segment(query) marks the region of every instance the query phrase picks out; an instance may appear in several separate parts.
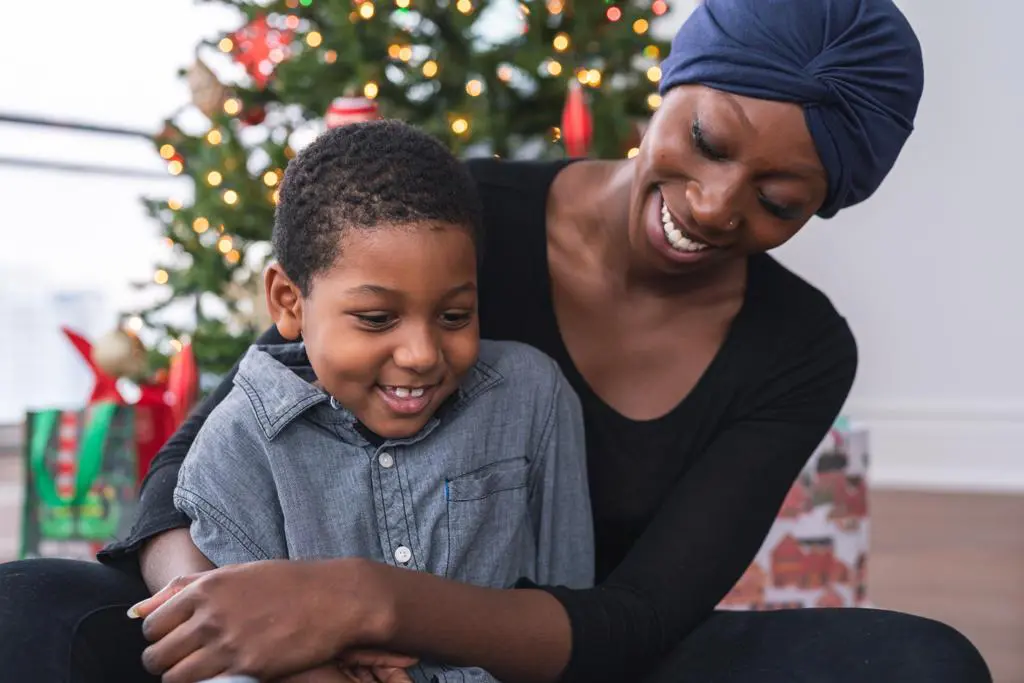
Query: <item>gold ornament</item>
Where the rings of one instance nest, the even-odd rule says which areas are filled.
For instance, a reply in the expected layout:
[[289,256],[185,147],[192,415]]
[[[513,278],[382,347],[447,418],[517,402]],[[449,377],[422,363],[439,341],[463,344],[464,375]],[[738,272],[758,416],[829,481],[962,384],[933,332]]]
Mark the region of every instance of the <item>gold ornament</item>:
[[136,334],[128,330],[121,328],[108,333],[93,343],[91,355],[91,360],[102,370],[109,375],[118,378],[127,378],[136,382],[143,381],[148,375],[148,361],[146,348]]
[[191,101],[204,115],[210,118],[223,109],[225,103],[231,96],[231,90],[221,82],[210,68],[198,58],[186,72],[186,79],[192,95]]

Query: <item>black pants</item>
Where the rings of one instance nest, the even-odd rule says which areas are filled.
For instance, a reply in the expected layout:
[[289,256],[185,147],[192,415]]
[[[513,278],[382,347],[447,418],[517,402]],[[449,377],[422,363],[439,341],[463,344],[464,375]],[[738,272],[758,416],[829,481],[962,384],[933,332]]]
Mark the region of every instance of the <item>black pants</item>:
[[[991,677],[983,660],[969,641],[950,627],[925,619],[885,611],[808,609],[774,612],[724,612],[713,615],[667,657],[649,683],[991,683]],[[142,670],[139,657],[145,645],[139,622],[127,619],[126,609],[149,594],[140,579],[98,564],[56,560],[34,560],[0,565],[0,678],[6,683],[140,683],[157,681]]]

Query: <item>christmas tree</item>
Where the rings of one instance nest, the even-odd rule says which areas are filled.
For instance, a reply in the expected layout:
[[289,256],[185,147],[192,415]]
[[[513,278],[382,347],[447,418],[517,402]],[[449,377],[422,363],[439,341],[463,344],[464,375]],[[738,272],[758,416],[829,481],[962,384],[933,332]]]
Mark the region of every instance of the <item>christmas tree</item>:
[[[668,46],[650,35],[651,22],[669,10],[665,0],[611,2],[595,0],[284,0],[267,3],[220,0],[239,9],[239,29],[200,45],[196,62],[182,73],[191,88],[193,124],[185,125],[182,111],[170,119],[154,141],[171,174],[186,176],[194,183],[193,199],[147,198],[148,212],[162,224],[169,253],[153,274],[160,298],[136,318],[169,350],[188,334],[201,369],[215,373],[224,372],[267,325],[261,287],[277,194],[285,166],[299,148],[326,127],[379,116],[407,121],[441,138],[460,156],[545,157],[572,155],[617,158],[635,153],[644,122],[658,105],[659,62]],[[190,309],[189,324],[169,324],[166,311],[184,305]],[[235,68],[238,78],[218,75]]]

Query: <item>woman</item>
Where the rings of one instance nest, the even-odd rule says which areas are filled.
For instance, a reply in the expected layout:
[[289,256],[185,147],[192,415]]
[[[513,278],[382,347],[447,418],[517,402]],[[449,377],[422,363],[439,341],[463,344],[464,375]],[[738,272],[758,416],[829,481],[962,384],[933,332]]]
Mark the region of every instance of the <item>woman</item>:
[[[924,82],[919,44],[905,19],[889,0],[705,0],[683,26],[663,67],[663,102],[634,160],[545,163],[471,162],[485,202],[488,231],[481,284],[481,323],[484,336],[529,342],[556,358],[580,395],[585,410],[600,586],[588,591],[519,585],[517,590],[485,590],[365,561],[255,564],[219,570],[175,584],[188,587],[145,619],[145,665],[172,683],[243,670],[268,678],[308,669],[352,648],[375,648],[486,668],[505,681],[842,681],[970,683],[991,679],[972,645],[949,627],[909,616],[866,610],[713,613],[714,607],[753,558],[793,480],[842,406],[856,371],[856,346],[846,323],[823,295],[763,253],[790,239],[815,213],[827,217],[870,196],[889,172],[912,128]],[[11,564],[0,575],[0,664],[18,680],[74,681],[133,680],[144,642],[123,611],[149,593],[142,581],[108,567],[50,561]],[[107,563],[140,566],[150,590],[210,567],[191,544],[170,498],[178,464],[210,405],[228,390],[223,385],[164,449],[143,490],[141,518],[131,539],[104,554]],[[34,606],[50,590],[47,609]]]

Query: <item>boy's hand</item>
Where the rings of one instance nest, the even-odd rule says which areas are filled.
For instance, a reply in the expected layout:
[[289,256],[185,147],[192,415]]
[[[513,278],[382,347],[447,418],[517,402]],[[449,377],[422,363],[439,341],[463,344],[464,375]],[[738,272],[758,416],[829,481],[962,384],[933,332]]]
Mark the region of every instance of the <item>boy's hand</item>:
[[353,680],[359,683],[413,683],[406,669],[418,663],[418,659],[413,657],[375,650],[355,650],[345,653],[339,660],[339,665],[341,669],[355,676]]
[[413,683],[405,668],[416,663],[414,658],[373,651],[359,651],[348,654],[343,662],[326,665],[312,670],[281,679],[278,683]]

